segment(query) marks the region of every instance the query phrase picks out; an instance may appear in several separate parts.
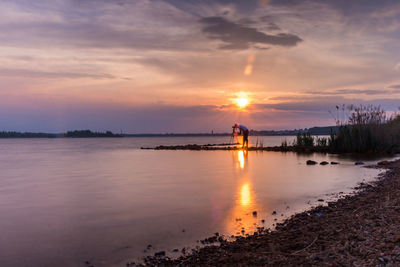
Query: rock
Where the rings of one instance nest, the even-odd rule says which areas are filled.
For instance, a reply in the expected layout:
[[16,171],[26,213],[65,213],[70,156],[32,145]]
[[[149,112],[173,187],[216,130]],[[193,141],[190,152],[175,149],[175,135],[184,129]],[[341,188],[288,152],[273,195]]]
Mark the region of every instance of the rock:
[[329,164],[333,165],[337,165],[341,163],[333,161]]
[[166,254],[165,251],[160,251],[158,252],[157,252],[153,255],[156,257],[165,257]]
[[377,163],[377,165],[382,166],[386,166],[390,164],[390,162],[386,160],[382,161],[381,161]]
[[353,163],[356,165],[364,165],[364,162],[359,161],[357,162]]
[[174,251],[176,253],[180,251],[177,249],[173,249],[173,253]]
[[277,213],[278,212],[274,211],[273,210],[272,215],[276,215]]
[[328,165],[330,163],[326,161],[322,161],[321,163],[320,161],[320,165]]
[[265,223],[265,220],[263,219],[260,221],[263,223]]
[[325,200],[323,199],[318,199],[319,202],[323,202]]
[[311,160],[307,160],[306,164],[309,165],[315,165],[318,163],[315,161]]
[[257,217],[257,211],[253,211],[252,213],[254,217]]

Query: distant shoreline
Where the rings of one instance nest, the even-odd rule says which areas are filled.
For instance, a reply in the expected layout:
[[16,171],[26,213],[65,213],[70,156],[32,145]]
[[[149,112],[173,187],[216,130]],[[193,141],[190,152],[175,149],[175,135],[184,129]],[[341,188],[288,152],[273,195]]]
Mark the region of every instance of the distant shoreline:
[[[122,133],[118,134],[110,131],[102,132],[97,132],[89,130],[76,130],[72,131],[69,131],[65,133],[54,133],[30,132],[4,131],[0,132],[0,139],[3,138],[89,138],[110,137],[114,138],[131,137],[207,137],[230,136],[233,134],[231,133],[169,133],[140,133],[132,134]],[[309,133],[315,136],[329,135],[337,130],[335,126],[329,126],[325,127],[313,127],[308,129],[280,130],[271,130],[267,131],[263,130],[259,131],[255,130],[250,130],[250,136],[295,136],[301,133]]]

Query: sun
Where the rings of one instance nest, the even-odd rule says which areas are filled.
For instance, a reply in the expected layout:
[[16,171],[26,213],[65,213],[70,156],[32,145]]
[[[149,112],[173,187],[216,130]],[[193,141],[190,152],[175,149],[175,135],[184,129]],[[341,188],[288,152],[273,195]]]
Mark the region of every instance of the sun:
[[237,106],[240,108],[245,108],[249,103],[249,99],[246,97],[240,97],[233,100],[235,101]]

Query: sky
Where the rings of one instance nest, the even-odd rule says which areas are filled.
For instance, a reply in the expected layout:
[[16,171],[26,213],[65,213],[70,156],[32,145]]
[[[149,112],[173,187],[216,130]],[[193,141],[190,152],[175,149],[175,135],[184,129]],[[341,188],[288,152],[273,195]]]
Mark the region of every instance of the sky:
[[[289,0],[67,0],[1,0],[0,6],[0,131],[62,132],[77,129],[85,129],[131,133],[165,133],[228,132],[236,121],[256,130],[294,129],[333,125],[335,105],[351,104],[378,105],[390,112],[398,110],[400,103],[400,2],[385,0],[337,0],[333,1],[321,0],[299,1]],[[237,98],[246,98],[250,104],[241,109],[236,103]]]

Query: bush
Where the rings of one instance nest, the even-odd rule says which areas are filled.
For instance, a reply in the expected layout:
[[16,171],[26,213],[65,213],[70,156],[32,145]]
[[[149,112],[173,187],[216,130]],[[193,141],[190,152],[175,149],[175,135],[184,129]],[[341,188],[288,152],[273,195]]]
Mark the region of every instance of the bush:
[[314,139],[311,135],[310,133],[298,133],[295,141],[294,146],[301,146],[310,147],[314,146]]
[[329,146],[334,150],[340,152],[357,152],[361,153],[368,152],[395,152],[399,151],[400,135],[400,116],[396,114],[389,118],[387,117],[386,112],[379,107],[371,106],[373,105],[366,106],[360,105],[358,108],[352,105],[347,107],[349,114],[347,121],[336,120],[339,127],[336,134],[331,134],[329,141]]

